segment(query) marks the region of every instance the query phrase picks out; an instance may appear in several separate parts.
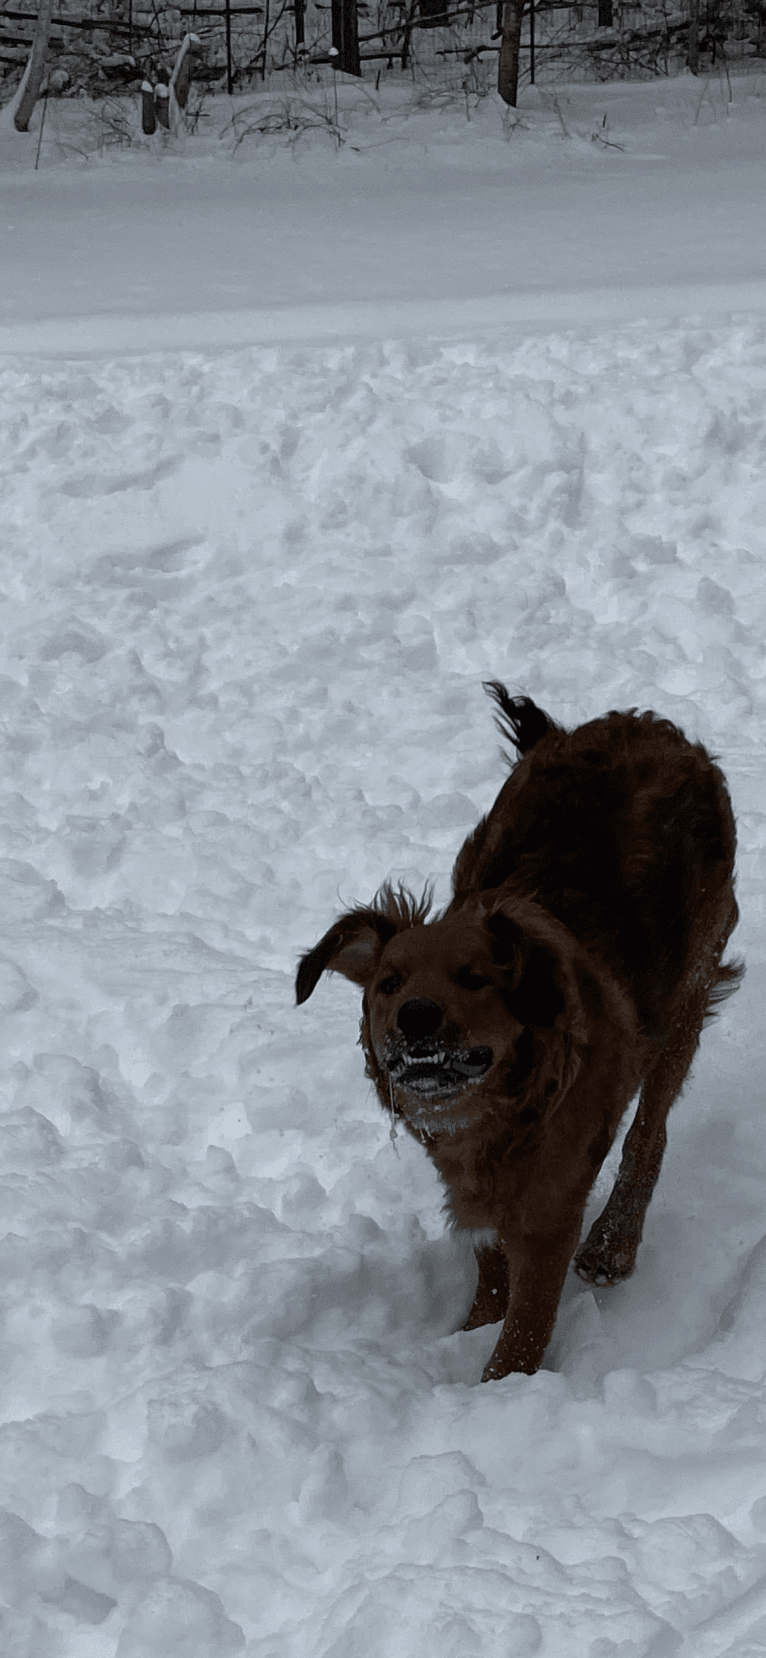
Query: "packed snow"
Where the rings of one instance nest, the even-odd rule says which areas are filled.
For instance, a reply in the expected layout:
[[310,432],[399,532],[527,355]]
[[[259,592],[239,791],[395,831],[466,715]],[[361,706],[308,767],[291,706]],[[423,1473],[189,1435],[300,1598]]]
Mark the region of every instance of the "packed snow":
[[[80,106],[52,105],[35,174],[38,130],[0,140],[3,246],[0,923],[3,1376],[0,1436],[0,1646],[6,1658],[746,1658],[766,1651],[766,1153],[762,1125],[766,964],[764,736],[766,595],[766,223],[761,209],[766,98],[757,78],[697,84],[682,81],[525,93],[515,133],[494,102],[347,114],[358,152],[316,133],[230,143],[206,135],[112,153],[73,146]],[[453,857],[506,775],[481,680],[499,676],[571,725],[614,707],[654,707],[720,756],[738,816],[743,987],[709,1029],[681,1102],[632,1281],[593,1291],[571,1274],[541,1372],[478,1385],[497,1330],[461,1331],[476,1281],[471,1254],[444,1228],[438,1179],[421,1148],[391,1128],[362,1073],[356,991],[331,976],[296,1010],[294,964],[348,902],[368,899],[388,875],[447,899]],[[614,1174],[616,1147],[585,1216],[589,1226]]]

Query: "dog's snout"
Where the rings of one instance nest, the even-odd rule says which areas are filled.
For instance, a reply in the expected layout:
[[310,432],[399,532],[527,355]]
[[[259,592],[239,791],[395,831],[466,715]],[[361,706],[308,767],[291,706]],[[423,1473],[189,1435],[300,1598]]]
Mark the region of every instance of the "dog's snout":
[[436,1034],[443,1019],[443,1010],[435,1001],[425,998],[417,998],[404,1003],[398,1011],[397,1024],[406,1041],[411,1042],[430,1037]]

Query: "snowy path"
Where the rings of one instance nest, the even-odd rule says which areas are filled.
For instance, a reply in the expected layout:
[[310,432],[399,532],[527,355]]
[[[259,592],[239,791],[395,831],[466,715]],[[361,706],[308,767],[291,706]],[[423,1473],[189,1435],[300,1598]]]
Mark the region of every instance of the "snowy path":
[[[765,739],[766,321],[753,317],[481,336],[64,358],[35,352],[5,358],[0,377],[0,611],[3,783],[0,817],[0,1164],[5,1215],[0,1480],[0,1647],[13,1658],[627,1658],[756,1658],[766,1643],[766,1276],[764,1235]],[[497,791],[504,770],[480,680],[498,674],[571,723],[612,706],[655,706],[721,755],[737,808],[745,986],[708,1033],[692,1081],[671,1122],[670,1146],[633,1280],[595,1294],[571,1276],[544,1371],[478,1386],[494,1332],[457,1333],[472,1296],[472,1264],[443,1232],[436,1177],[415,1143],[391,1144],[356,1048],[358,996],[331,978],[300,1011],[293,1006],[293,964],[346,900],[369,897],[387,874],[446,893],[453,853]]]

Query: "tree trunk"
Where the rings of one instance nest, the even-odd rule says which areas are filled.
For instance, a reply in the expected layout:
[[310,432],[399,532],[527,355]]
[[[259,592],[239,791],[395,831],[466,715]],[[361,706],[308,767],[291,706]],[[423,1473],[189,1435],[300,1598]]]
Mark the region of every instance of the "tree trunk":
[[338,53],[337,67],[347,73],[360,77],[361,71],[359,54],[358,31],[357,0],[331,0],[332,42]]
[[26,133],[42,85],[48,42],[52,19],[53,0],[40,0],[37,22],[29,59],[21,87],[17,105],[14,115],[14,125],[17,131]]
[[498,93],[505,103],[512,107],[516,107],[518,84],[520,39],[525,0],[504,0],[502,18],[502,34],[498,70]]
[[689,25],[687,63],[691,72],[696,76],[699,70],[699,0],[690,0],[689,9]]

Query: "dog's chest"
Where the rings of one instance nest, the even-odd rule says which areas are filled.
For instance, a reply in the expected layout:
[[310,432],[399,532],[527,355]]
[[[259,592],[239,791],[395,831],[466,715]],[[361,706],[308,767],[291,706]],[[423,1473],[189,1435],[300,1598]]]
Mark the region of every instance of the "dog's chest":
[[509,1211],[522,1207],[529,1178],[530,1159],[534,1159],[534,1147],[526,1142],[523,1147],[499,1146],[489,1135],[480,1138],[475,1135],[425,1143],[426,1147],[447,1189],[447,1205],[456,1226],[464,1230],[494,1228]]

